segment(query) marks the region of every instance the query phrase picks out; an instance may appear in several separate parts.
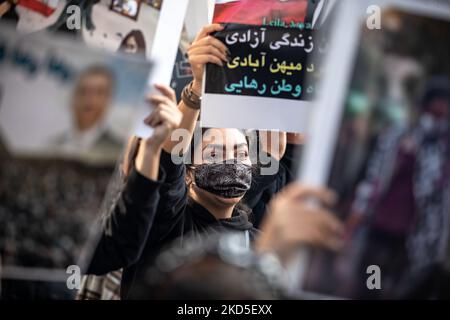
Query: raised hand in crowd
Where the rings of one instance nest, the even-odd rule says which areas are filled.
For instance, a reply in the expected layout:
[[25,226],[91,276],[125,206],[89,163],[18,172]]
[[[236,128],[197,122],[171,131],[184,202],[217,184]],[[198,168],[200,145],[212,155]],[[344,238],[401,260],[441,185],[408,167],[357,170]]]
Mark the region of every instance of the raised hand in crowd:
[[[302,245],[310,245],[316,247],[322,247],[331,250],[337,250],[341,248],[343,244],[343,240],[344,226],[328,208],[335,204],[336,200],[336,196],[332,191],[324,189],[318,189],[293,183],[285,188],[274,197],[269,205],[268,212],[261,228],[262,232],[256,243],[256,249],[262,252],[271,251],[276,253],[284,260],[288,259],[291,253],[295,252],[295,249]],[[320,205],[311,204],[311,200],[318,201]]]

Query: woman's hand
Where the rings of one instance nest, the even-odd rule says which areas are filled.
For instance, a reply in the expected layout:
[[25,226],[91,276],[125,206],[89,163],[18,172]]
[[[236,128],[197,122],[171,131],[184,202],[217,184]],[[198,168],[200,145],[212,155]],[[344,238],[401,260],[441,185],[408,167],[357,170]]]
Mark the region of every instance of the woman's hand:
[[[324,207],[334,205],[336,201],[336,197],[334,193],[328,190],[311,188],[295,184],[291,184],[274,197],[269,205],[268,214],[262,226],[262,234],[257,243],[257,249],[261,251],[274,251],[283,259],[287,259],[294,249],[304,244],[333,250],[337,250],[341,248],[343,244],[343,238],[344,228],[341,222],[336,218],[334,214]],[[319,201],[323,206],[312,205],[310,200]]]
[[202,88],[202,84],[204,71],[206,63],[213,63],[223,67],[228,60],[229,52],[226,46],[222,42],[210,35],[213,32],[221,31],[225,28],[219,24],[213,24],[203,27],[192,44],[188,49],[187,53],[192,70],[194,79],[192,88],[196,93],[200,95]]
[[154,129],[153,133],[151,137],[142,141],[139,147],[135,162],[136,168],[141,174],[152,180],[157,180],[158,176],[159,159],[163,143],[170,138],[171,134],[181,123],[182,115],[176,104],[176,96],[174,91],[170,87],[162,85],[154,85],[161,93],[161,95],[150,95],[147,99],[147,101],[155,106],[152,114],[143,121]]
[[161,95],[151,95],[146,98],[148,102],[155,106],[152,114],[143,121],[154,129],[153,134],[150,138],[145,140],[146,145],[155,148],[160,148],[166,139],[169,139],[172,132],[181,124],[182,114],[179,110],[176,103],[176,95],[173,89],[167,86],[161,85],[154,85],[161,93]]

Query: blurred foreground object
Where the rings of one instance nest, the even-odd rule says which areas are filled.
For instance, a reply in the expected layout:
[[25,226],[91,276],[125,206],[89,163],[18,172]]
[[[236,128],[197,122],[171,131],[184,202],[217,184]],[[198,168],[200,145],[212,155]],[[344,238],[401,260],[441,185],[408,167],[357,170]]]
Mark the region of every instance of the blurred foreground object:
[[[450,46],[447,40],[450,29],[450,5],[442,3],[427,5],[421,1],[364,1],[360,2],[342,1],[336,24],[328,59],[325,63],[327,75],[322,84],[326,93],[319,100],[303,163],[302,179],[309,183],[324,184],[337,191],[339,199],[336,209],[338,216],[347,223],[345,247],[337,255],[316,250],[311,254],[304,277],[303,289],[310,291],[355,299],[450,298],[448,282],[449,275],[450,187],[450,64]],[[367,6],[376,4],[382,8],[382,24],[380,30],[370,30],[367,26]],[[377,287],[370,287],[370,280],[377,279]],[[372,275],[369,270],[380,270]]]
[[[150,63],[129,57],[113,56],[88,49],[81,44],[70,42],[60,37],[43,34],[30,36],[18,35],[3,23],[0,30],[0,252],[2,264],[2,298],[10,299],[31,298],[69,298],[75,293],[66,287],[67,276],[66,267],[77,264],[82,270],[95,245],[97,236],[91,233],[91,228],[99,223],[101,217],[113,200],[114,193],[104,200],[108,185],[122,151],[122,147],[135,123],[147,78],[150,70]],[[109,189],[119,188],[113,185]]]

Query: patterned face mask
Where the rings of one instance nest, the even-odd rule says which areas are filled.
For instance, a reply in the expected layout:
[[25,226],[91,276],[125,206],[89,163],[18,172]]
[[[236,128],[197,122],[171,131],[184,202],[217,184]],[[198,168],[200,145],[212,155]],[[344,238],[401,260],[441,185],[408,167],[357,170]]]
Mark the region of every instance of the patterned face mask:
[[196,186],[213,194],[226,198],[235,198],[243,196],[250,188],[252,180],[252,167],[244,164],[237,164],[218,163],[214,164],[204,164],[195,167],[194,177]]

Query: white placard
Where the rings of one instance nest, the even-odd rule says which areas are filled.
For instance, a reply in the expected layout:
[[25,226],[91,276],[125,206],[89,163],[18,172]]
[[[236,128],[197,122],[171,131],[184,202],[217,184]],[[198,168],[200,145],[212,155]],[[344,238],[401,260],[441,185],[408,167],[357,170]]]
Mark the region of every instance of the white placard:
[[308,126],[311,110],[311,102],[269,98],[245,96],[232,96],[217,94],[205,94],[201,102],[208,107],[202,109],[202,118],[201,123],[203,127],[234,128],[256,129],[263,130],[279,130],[289,132],[304,132]]

